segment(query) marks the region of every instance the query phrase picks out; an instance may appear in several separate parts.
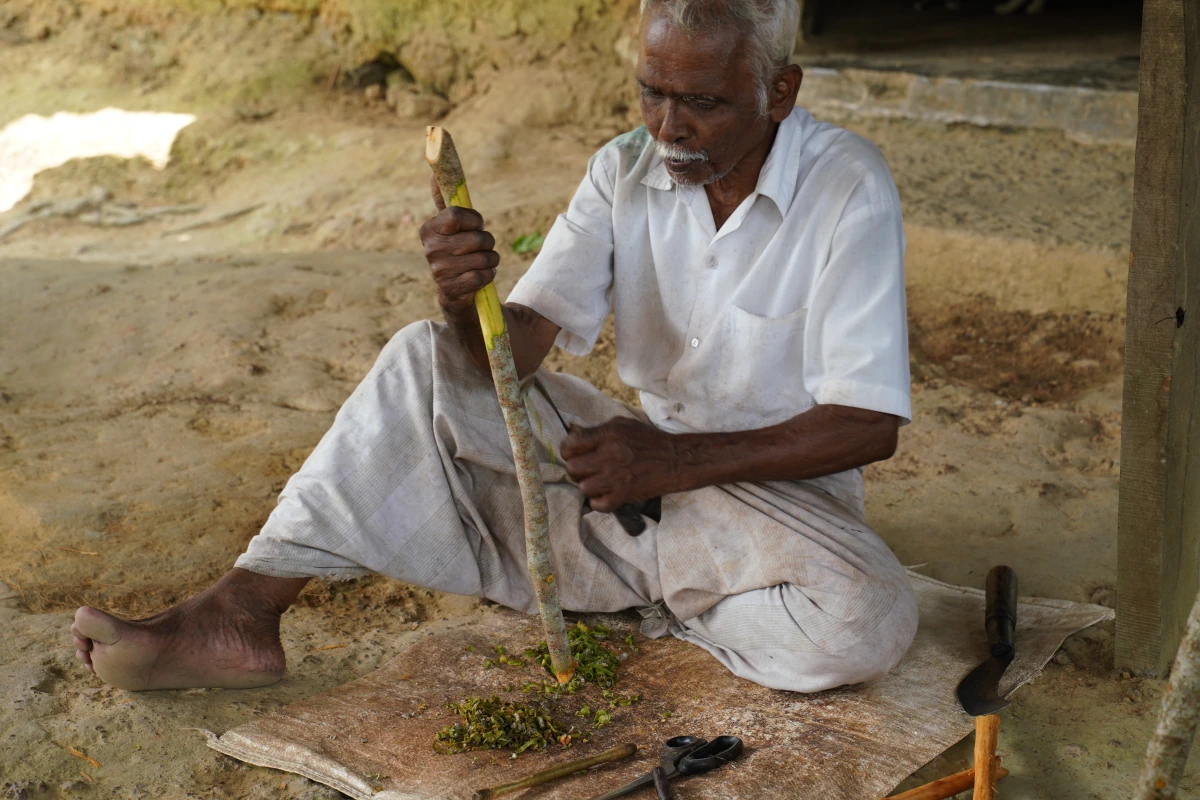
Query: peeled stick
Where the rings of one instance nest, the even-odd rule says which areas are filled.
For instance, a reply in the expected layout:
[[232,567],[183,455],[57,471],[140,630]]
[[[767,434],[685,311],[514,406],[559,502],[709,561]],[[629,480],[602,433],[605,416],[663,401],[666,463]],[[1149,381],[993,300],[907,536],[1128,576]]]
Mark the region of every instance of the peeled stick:
[[[480,289],[474,296],[493,379],[512,448],[523,503],[528,566],[535,590],[541,619],[545,630],[553,672],[560,684],[568,682],[575,670],[557,591],[549,538],[547,501],[536,454],[535,441],[522,395],[505,320],[494,282]],[[426,155],[445,203],[449,206],[472,208],[461,164],[450,135],[440,127],[427,127]]]

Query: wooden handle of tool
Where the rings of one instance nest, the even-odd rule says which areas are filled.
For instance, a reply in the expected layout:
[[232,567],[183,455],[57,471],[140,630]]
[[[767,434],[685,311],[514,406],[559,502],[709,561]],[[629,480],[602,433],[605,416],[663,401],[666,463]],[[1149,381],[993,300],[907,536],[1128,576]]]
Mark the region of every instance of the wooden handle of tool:
[[633,755],[637,749],[637,744],[628,743],[607,750],[592,756],[571,761],[539,772],[517,781],[475,791],[471,800],[490,800],[508,793],[544,784],[586,769]]
[[[510,340],[494,283],[490,283],[475,293],[474,298],[488,355],[493,381],[508,433],[523,504],[528,568],[533,582],[541,620],[546,634],[552,670],[560,684],[568,683],[575,669],[557,590],[548,527],[549,513],[532,431],[513,357]],[[439,127],[428,127],[426,133],[426,156],[446,204],[470,208],[470,199],[460,161],[450,135]]]
[[995,768],[997,763],[996,752],[1000,719],[998,715],[976,716],[976,736],[974,752],[975,776],[973,800],[995,800]]
[[1018,605],[1018,584],[1015,572],[1009,566],[997,565],[990,570],[986,579],[985,608],[985,626],[988,636],[991,655],[998,658],[1013,658],[1015,651],[1015,635]]
[[[968,769],[896,795],[891,796],[885,800],[945,800],[973,788],[975,780],[975,768]],[[1000,765],[997,757],[994,772],[995,780],[999,781],[1008,775],[1008,771]]]

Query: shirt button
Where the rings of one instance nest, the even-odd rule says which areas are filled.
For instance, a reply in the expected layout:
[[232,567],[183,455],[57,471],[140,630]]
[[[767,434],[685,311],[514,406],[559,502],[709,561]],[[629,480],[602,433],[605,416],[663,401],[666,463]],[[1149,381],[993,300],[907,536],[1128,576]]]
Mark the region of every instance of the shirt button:
[[700,338],[693,338],[690,343],[692,348],[698,348],[701,342]]
[[676,403],[673,408],[676,413],[682,413],[685,407],[682,403]]

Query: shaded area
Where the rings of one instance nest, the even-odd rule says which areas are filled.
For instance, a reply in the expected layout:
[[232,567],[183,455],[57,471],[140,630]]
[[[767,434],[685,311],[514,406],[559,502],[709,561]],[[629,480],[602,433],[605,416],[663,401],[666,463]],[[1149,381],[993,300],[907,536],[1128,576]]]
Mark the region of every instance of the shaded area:
[[900,70],[938,76],[1002,80],[1136,91],[1139,59],[1141,3],[1136,0],[1089,2],[1082,0],[1050,0],[1043,13],[999,16],[992,12],[993,1],[963,0],[957,10],[947,8],[941,0],[931,0],[918,12],[914,3],[878,0],[823,0],[819,34],[798,46],[797,59],[802,65]]

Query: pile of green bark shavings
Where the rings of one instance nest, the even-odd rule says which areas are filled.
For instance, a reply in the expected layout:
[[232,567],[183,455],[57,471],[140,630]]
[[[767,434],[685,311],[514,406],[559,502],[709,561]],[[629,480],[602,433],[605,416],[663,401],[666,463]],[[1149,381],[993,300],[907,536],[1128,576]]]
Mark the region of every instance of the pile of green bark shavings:
[[[447,704],[447,708],[460,717],[459,721],[439,731],[435,736],[434,749],[440,753],[456,753],[479,749],[513,749],[512,758],[530,749],[543,750],[555,742],[565,748],[576,742],[587,743],[592,731],[612,723],[614,710],[639,702],[639,694],[622,694],[614,691],[620,662],[638,650],[631,634],[624,639],[625,652],[620,652],[609,644],[611,631],[603,625],[590,626],[579,622],[568,630],[568,640],[577,667],[569,683],[559,685],[556,680],[525,681],[519,690],[538,699],[532,703],[471,696]],[[524,651],[524,658],[510,656],[503,645],[495,646],[495,657],[484,659],[484,668],[526,668],[531,661],[552,674],[549,652],[545,641]],[[568,724],[558,721],[564,717],[582,718],[576,723]],[[516,686],[509,686],[505,692],[517,692]]]

